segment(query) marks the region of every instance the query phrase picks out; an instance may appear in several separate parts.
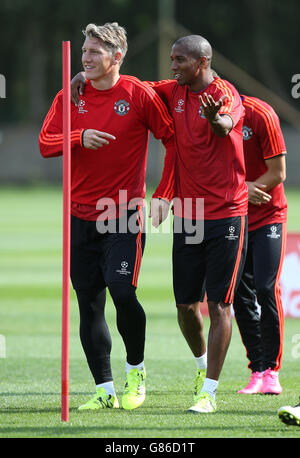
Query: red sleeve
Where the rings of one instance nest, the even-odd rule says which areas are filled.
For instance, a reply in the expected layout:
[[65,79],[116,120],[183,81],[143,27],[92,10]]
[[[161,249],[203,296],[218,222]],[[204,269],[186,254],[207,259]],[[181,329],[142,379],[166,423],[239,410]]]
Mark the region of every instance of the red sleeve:
[[175,153],[175,149],[168,148],[166,151],[162,176],[160,182],[152,196],[154,198],[161,198],[167,200],[169,203],[173,199],[174,195],[174,175]]
[[155,138],[161,140],[166,150],[166,153],[164,163],[164,167],[161,180],[154,194],[155,197],[160,197],[170,201],[173,197],[174,189],[174,165],[175,151],[174,128],[174,124],[166,106],[156,92],[151,87],[144,85],[145,89],[142,93],[142,105],[147,126],[153,134]]
[[[44,121],[39,137],[39,146],[41,155],[46,158],[50,157],[54,157],[62,155],[63,148],[62,117],[63,108],[62,105],[62,90],[56,96],[48,113]],[[71,148],[76,145],[81,145],[81,140],[83,129],[77,129],[75,130],[71,130]]]
[[245,112],[240,96],[235,88],[231,84],[226,81],[219,78],[216,78],[214,81],[216,88],[216,92],[215,99],[219,99],[221,96],[226,95],[227,97],[225,100],[223,105],[219,111],[220,116],[225,114],[229,115],[232,119],[234,128],[241,118],[244,117],[244,112]]
[[177,82],[174,80],[163,80],[159,81],[153,82],[146,81],[145,83],[153,88],[154,91],[158,94],[165,104],[170,111],[171,107],[171,104],[173,91],[175,86],[177,86]]
[[286,148],[285,143],[281,129],[279,119],[272,107],[268,106],[268,107],[261,103],[256,102],[254,110],[256,121],[256,130],[263,153],[263,158],[266,159],[279,155],[286,153]]

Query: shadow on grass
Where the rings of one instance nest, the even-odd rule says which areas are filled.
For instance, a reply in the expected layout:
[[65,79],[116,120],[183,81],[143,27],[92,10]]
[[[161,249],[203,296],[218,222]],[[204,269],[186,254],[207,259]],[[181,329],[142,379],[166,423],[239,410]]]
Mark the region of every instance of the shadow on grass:
[[[105,415],[117,415],[120,417],[130,415],[134,417],[157,416],[176,416],[181,415],[187,418],[205,418],[220,417],[229,415],[240,416],[260,416],[265,415],[270,416],[274,415],[274,410],[262,410],[258,411],[252,410],[243,411],[225,410],[218,410],[213,414],[203,414],[199,415],[188,412],[186,409],[180,409],[175,407],[171,409],[164,406],[148,406],[142,409],[135,410],[129,413],[125,410],[121,408],[119,409],[111,409],[105,411]],[[30,413],[44,414],[51,413],[60,413],[61,411],[60,407],[47,407],[43,408],[27,407],[22,406],[20,407],[9,407],[0,409],[0,414],[6,415]],[[87,418],[95,413],[87,412],[78,412],[78,406],[74,407],[70,407],[68,412],[77,414],[83,418]],[[101,414],[97,413],[96,414],[101,415]]]
[[[72,436],[76,437],[95,433],[99,433],[99,438],[125,438],[130,442],[131,438],[165,438],[187,437],[185,433],[189,433],[189,438],[196,438],[215,437],[213,436],[207,436],[210,432],[217,433],[219,437],[239,437],[237,433],[241,432],[241,437],[245,437],[245,427],[236,425],[232,426],[221,426],[201,424],[201,431],[195,432],[197,425],[183,426],[179,427],[165,427],[161,426],[153,427],[120,427],[111,425],[87,426],[73,426],[69,423],[63,423],[54,427],[34,427],[30,426],[14,427],[0,427],[0,437],[10,433],[16,437],[22,437],[22,433],[28,437],[47,437]],[[263,429],[256,430],[252,429],[252,437],[263,437]],[[280,432],[280,428],[272,427],[265,429],[268,433],[276,432]],[[223,436],[219,436],[220,431]],[[108,437],[104,435],[110,433]],[[135,433],[135,437],[131,435]],[[164,433],[170,433],[167,435]]]

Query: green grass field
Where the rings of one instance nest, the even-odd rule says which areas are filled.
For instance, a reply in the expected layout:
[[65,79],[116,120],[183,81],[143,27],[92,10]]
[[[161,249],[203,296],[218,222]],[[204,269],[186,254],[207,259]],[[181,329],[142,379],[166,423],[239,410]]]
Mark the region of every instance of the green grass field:
[[[178,328],[172,291],[171,268],[171,235],[149,233],[140,276],[138,294],[147,314],[147,337],[145,358],[147,370],[147,399],[142,407],[132,412],[118,410],[93,413],[79,413],[76,408],[94,392],[94,384],[88,369],[78,336],[78,312],[74,292],[71,291],[70,344],[70,422],[61,424],[60,413],[61,288],[62,207],[60,190],[44,188],[24,188],[20,189],[0,189],[1,214],[0,235],[0,370],[0,437],[5,438],[171,438],[300,438],[300,428],[288,427],[279,421],[276,412],[281,405],[297,403],[300,392],[299,360],[293,351],[293,336],[300,333],[300,320],[286,319],[283,366],[281,372],[283,392],[280,396],[240,396],[235,393],[247,382],[250,373],[238,330],[234,321],[232,340],[221,376],[217,398],[218,411],[212,415],[192,415],[185,412],[191,406],[195,366],[192,356]],[[113,340],[112,363],[116,389],[120,397],[124,386],[125,356],[122,342],[116,328],[114,306],[109,298],[106,314]],[[288,230],[300,231],[299,207],[300,192],[290,190],[288,197],[290,207]],[[206,317],[205,326],[207,336],[209,322]]]

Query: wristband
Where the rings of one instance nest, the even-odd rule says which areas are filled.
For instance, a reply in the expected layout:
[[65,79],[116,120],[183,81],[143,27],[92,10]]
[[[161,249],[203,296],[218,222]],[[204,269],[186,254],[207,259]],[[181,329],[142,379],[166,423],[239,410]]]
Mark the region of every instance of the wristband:
[[81,137],[81,146],[84,147],[84,143],[83,138],[85,130],[85,128],[82,132]]

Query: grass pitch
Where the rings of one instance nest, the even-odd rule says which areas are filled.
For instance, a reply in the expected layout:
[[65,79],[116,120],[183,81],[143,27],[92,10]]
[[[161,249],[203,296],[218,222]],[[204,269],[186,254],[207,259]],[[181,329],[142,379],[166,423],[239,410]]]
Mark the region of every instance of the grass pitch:
[[[299,356],[292,337],[300,333],[300,320],[286,319],[283,364],[280,379],[284,392],[279,396],[243,396],[235,394],[248,380],[250,373],[238,330],[234,321],[232,339],[220,380],[217,398],[217,413],[210,415],[192,415],[185,412],[191,406],[195,366],[192,356],[178,328],[172,290],[171,265],[171,234],[149,233],[140,274],[138,296],[147,314],[146,366],[147,370],[147,398],[142,407],[132,412],[117,410],[92,413],[79,413],[76,408],[94,393],[94,385],[80,344],[78,332],[78,313],[75,295],[71,290],[70,341],[70,423],[60,423],[61,283],[62,205],[61,189],[34,188],[30,189],[0,189],[1,212],[0,241],[0,438],[7,438],[247,438],[300,438],[300,428],[288,427],[279,421],[276,412],[281,405],[297,403],[300,392]],[[115,325],[115,309],[109,298],[106,313],[113,340],[112,364],[117,394],[121,398],[125,375],[125,356],[124,347]],[[290,208],[289,231],[300,230],[298,203],[300,199],[298,191],[287,192]],[[210,321],[205,318],[206,336]]]

